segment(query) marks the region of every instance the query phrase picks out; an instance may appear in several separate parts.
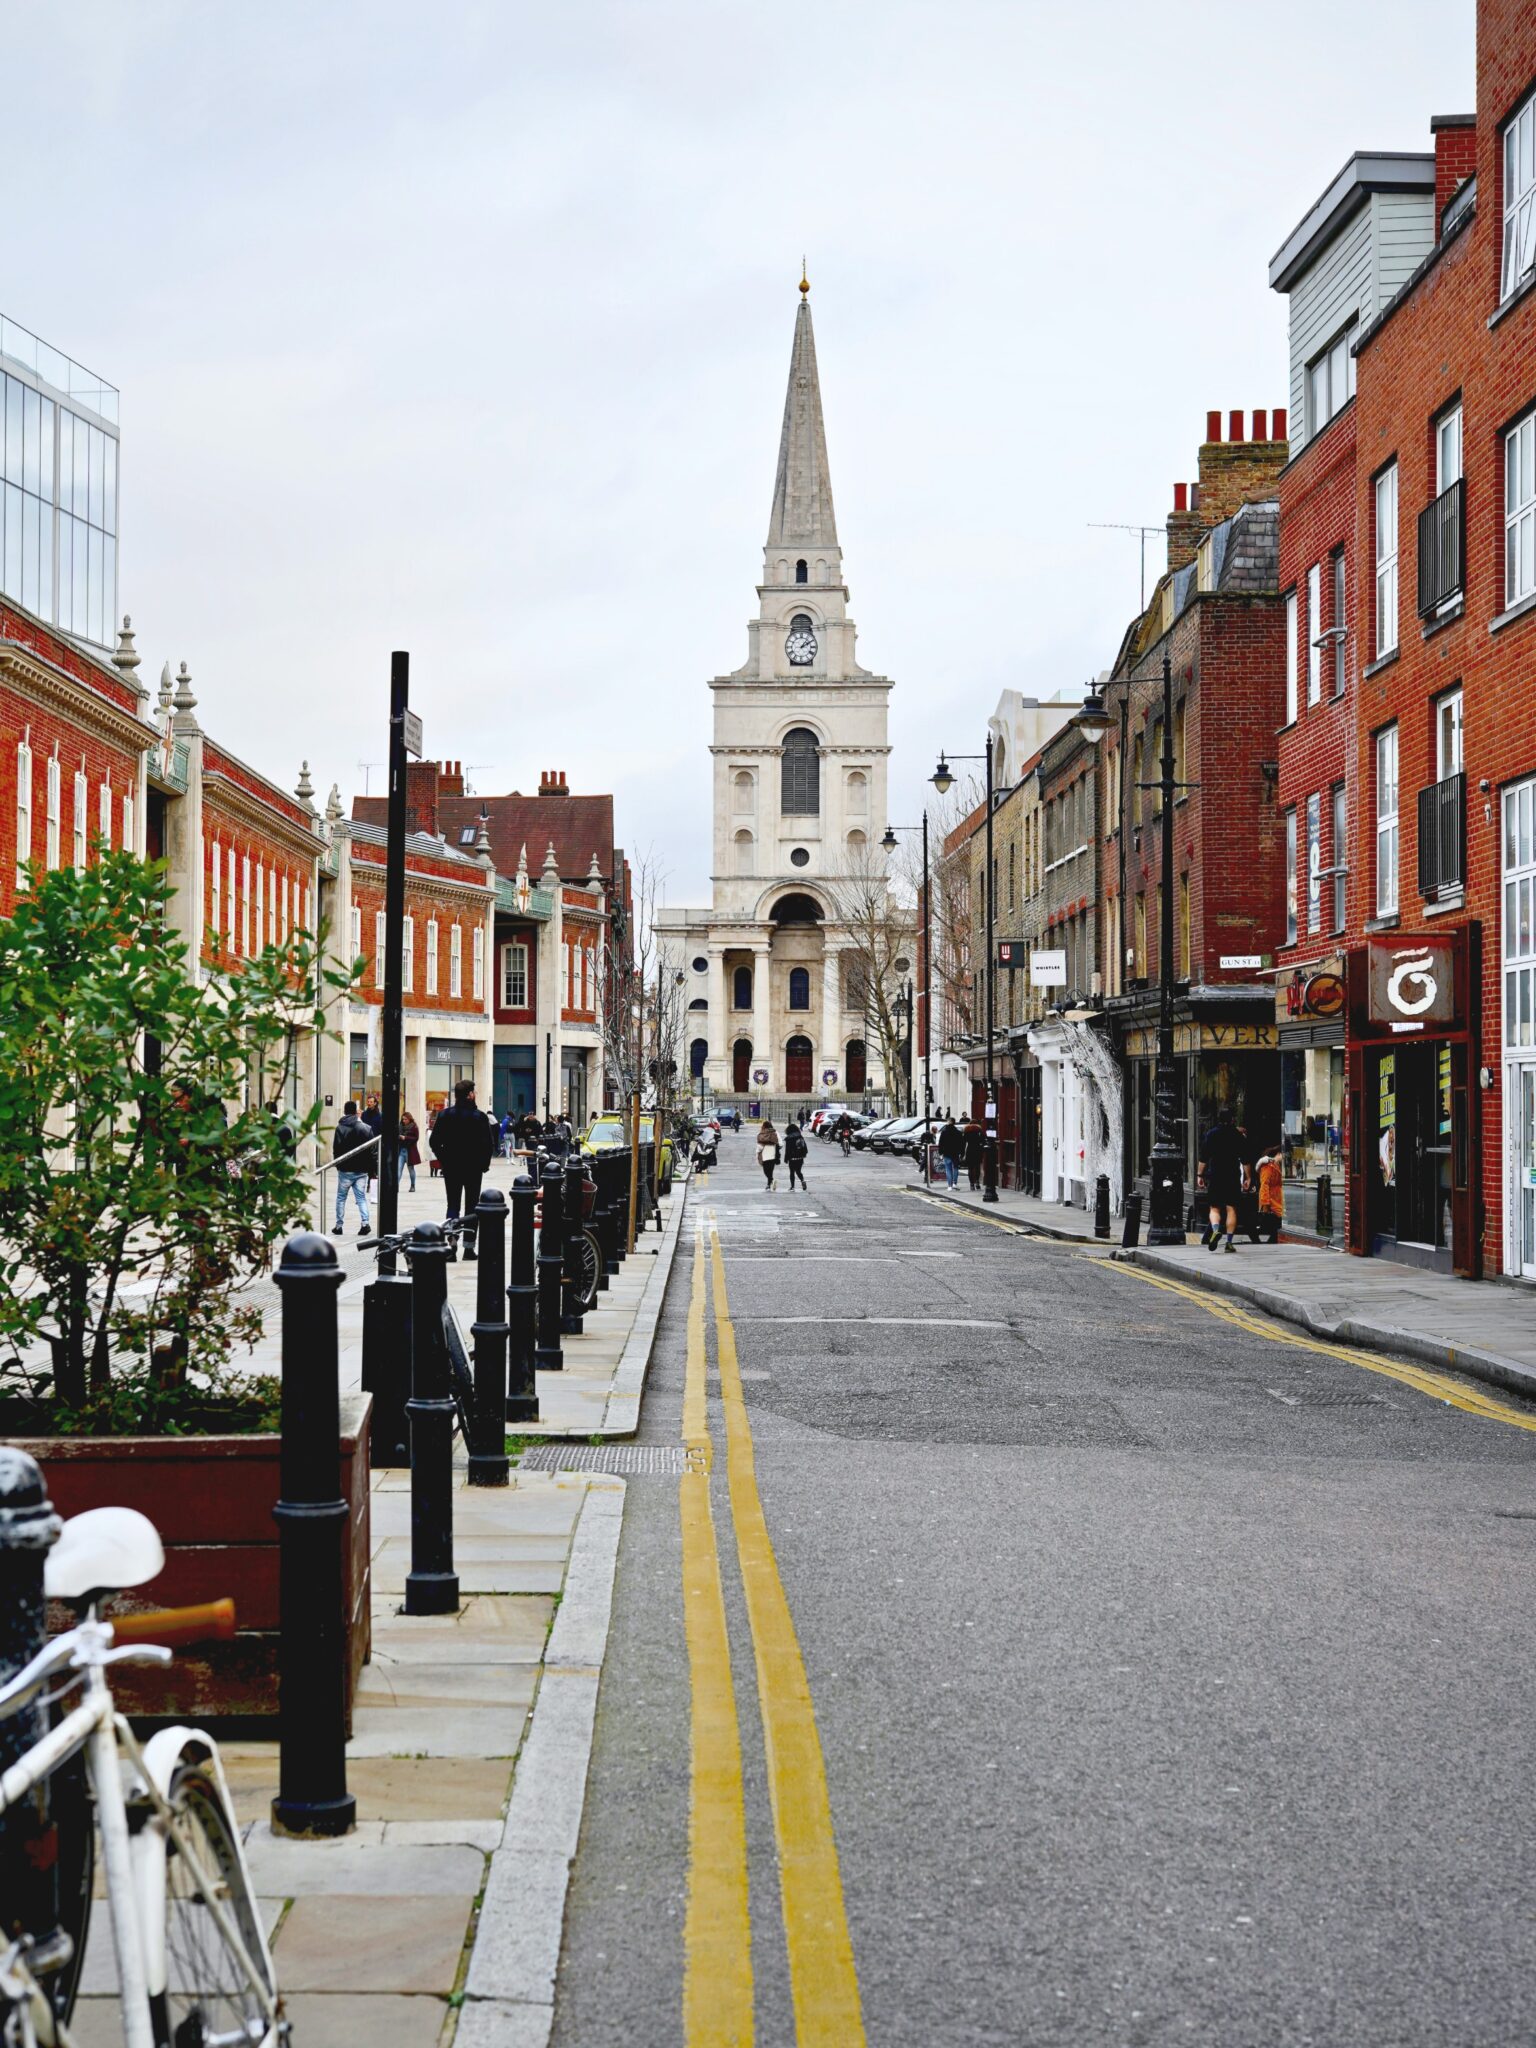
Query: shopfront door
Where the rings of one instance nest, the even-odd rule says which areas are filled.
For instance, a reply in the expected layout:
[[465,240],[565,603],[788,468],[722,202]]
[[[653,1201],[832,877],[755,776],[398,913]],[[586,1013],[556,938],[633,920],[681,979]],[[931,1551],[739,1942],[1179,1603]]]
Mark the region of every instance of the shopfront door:
[[1518,1118],[1514,1139],[1516,1151],[1516,1215],[1514,1219],[1514,1262],[1520,1277],[1536,1280],[1536,1066],[1527,1064],[1511,1070],[1518,1078]]
[[1393,1238],[1397,1246],[1438,1254],[1450,1252],[1452,1235],[1453,1116],[1458,1064],[1465,1060],[1464,1048],[1443,1042],[1399,1045],[1378,1055],[1376,1096],[1377,1118],[1375,1231],[1379,1239]]

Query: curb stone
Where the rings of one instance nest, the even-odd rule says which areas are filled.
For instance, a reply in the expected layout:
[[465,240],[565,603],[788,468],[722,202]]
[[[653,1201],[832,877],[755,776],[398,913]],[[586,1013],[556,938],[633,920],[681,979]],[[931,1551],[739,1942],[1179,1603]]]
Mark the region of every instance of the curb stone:
[[600,1431],[594,1433],[606,1436],[632,1436],[638,1431],[640,1400],[691,1187],[691,1179],[673,1183],[676,1191],[665,1231],[661,1233],[656,1250],[656,1263],[646,1282],[633,1325],[618,1364]]
[[554,1993],[572,1863],[577,1850],[591,1753],[601,1667],[606,1648],[625,1497],[624,1481],[608,1476],[591,1482],[579,1517],[559,1610],[552,1628],[528,1730],[519,1754],[505,1823],[491,1861],[455,2037],[455,2048],[545,2048],[552,2027]]
[[1218,1267],[1214,1270],[1160,1257],[1143,1248],[1116,1251],[1115,1258],[1183,1280],[1204,1290],[1236,1297],[1328,1341],[1404,1355],[1437,1368],[1452,1371],[1536,1400],[1536,1370],[1476,1347],[1460,1347],[1438,1338],[1388,1324],[1373,1324],[1348,1316],[1331,1316],[1294,1297]]

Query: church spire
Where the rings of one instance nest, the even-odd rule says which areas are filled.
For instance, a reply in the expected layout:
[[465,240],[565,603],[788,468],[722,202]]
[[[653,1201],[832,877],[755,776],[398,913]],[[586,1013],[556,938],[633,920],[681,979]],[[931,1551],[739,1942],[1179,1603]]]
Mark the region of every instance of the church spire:
[[767,547],[837,547],[837,540],[814,338],[808,298],[809,285],[803,268]]

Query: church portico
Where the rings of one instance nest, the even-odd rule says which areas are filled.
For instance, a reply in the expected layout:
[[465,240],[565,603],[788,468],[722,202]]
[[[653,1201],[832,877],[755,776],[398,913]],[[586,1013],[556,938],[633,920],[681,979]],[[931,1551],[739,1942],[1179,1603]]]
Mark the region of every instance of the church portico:
[[690,1073],[718,1093],[775,1099],[824,1097],[843,1087],[882,1089],[884,1078],[865,1052],[862,1010],[847,1008],[843,956],[852,938],[839,919],[839,883],[866,872],[886,818],[888,680],[859,666],[836,529],[807,286],[802,280],[768,537],[745,665],[712,681],[712,905],[706,909],[667,908],[655,919],[658,938],[688,972],[690,999],[705,1002],[688,1025]]

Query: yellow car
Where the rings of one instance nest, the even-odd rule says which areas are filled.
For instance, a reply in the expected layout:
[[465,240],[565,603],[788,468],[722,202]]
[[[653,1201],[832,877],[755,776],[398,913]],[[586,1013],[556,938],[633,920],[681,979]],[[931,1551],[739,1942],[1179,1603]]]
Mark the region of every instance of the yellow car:
[[[628,1149],[631,1142],[631,1120],[626,1114],[611,1112],[594,1118],[583,1134],[580,1143],[582,1152],[595,1152],[618,1148]],[[658,1191],[663,1194],[670,1192],[673,1174],[673,1145],[670,1137],[663,1137],[658,1167]],[[642,1145],[652,1143],[654,1131],[654,1118],[643,1112],[640,1118],[640,1140]]]

